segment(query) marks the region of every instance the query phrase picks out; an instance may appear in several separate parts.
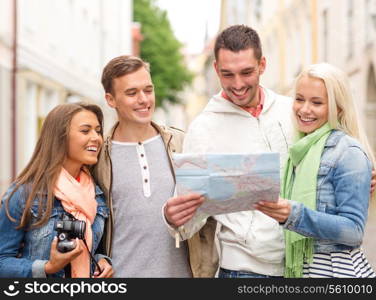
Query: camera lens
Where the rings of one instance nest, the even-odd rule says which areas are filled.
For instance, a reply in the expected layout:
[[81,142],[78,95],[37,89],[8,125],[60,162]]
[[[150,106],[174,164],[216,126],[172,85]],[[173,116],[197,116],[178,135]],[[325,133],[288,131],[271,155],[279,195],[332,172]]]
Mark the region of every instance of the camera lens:
[[77,220],[76,219],[73,223],[73,229],[74,235],[80,239],[84,239],[85,235],[86,225],[85,221]]

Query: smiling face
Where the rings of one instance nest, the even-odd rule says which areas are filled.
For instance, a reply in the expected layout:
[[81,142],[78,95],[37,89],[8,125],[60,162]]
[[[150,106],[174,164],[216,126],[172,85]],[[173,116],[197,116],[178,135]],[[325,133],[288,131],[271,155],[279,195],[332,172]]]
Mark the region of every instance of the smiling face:
[[117,78],[113,79],[113,94],[109,93],[106,93],[106,100],[111,107],[116,109],[120,122],[125,124],[142,125],[150,126],[155,106],[155,99],[154,88],[150,74],[144,67],[142,67],[136,71]]
[[297,81],[295,100],[294,99],[293,109],[294,115],[296,119],[299,131],[307,134],[312,132],[324,125],[328,120],[328,97],[326,88],[323,80],[305,75]]
[[214,65],[222,86],[222,87],[226,94],[234,104],[244,107],[256,106],[258,103],[258,88],[260,79],[260,75],[262,75],[265,69],[266,62],[264,56],[259,60],[256,59],[252,48],[247,49],[236,52],[226,49],[220,49],[218,53],[218,58]]
[[68,137],[68,152],[63,164],[63,166],[71,175],[75,177],[78,175],[79,171],[83,165],[92,165],[97,163],[98,156],[103,140],[101,133],[101,126],[96,115],[92,112],[87,110],[83,110],[74,115],[70,123],[70,127]]

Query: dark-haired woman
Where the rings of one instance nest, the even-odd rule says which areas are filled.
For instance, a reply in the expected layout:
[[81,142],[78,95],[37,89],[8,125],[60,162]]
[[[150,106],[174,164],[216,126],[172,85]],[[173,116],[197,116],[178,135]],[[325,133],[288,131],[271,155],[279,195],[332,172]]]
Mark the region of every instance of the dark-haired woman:
[[[0,277],[73,277],[77,278],[100,277],[111,277],[113,273],[109,258],[99,254],[94,255],[103,234],[104,222],[108,215],[108,210],[106,206],[102,191],[96,186],[89,171],[89,166],[95,165],[103,140],[102,128],[103,116],[101,109],[97,105],[80,103],[58,105],[48,115],[43,125],[40,136],[33,154],[28,164],[11,185],[2,199],[0,211]],[[55,225],[60,216],[69,213],[75,218],[86,223],[83,239],[76,239],[74,249],[64,253],[57,249],[58,240]]]

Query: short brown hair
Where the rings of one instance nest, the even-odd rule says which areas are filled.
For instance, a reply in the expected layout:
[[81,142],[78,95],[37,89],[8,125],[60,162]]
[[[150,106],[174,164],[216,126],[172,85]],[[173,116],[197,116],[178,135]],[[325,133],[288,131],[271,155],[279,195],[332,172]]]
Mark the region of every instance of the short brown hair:
[[243,25],[233,25],[224,30],[217,36],[214,49],[215,59],[218,60],[218,54],[220,49],[227,49],[233,52],[237,52],[251,48],[254,50],[254,54],[257,60],[260,60],[262,56],[262,48],[260,39],[258,33],[253,29],[247,26]]
[[126,55],[122,56],[116,57],[109,61],[107,65],[103,69],[101,81],[104,89],[106,93],[113,93],[113,88],[112,84],[114,79],[137,71],[143,66],[149,73],[150,69],[149,64],[138,57],[134,56],[129,56]]

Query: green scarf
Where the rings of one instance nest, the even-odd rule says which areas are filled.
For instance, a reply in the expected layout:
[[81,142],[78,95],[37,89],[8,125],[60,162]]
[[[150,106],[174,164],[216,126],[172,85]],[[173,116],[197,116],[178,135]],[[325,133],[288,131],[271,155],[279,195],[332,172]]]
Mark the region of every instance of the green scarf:
[[[316,198],[317,176],[320,164],[321,156],[323,150],[328,136],[329,136],[331,129],[328,123],[313,132],[301,138],[289,148],[289,156],[283,172],[283,176],[281,184],[281,197],[287,199],[293,200],[302,203],[307,207],[316,211]],[[313,239],[285,229],[285,277],[302,277],[302,273],[304,260],[311,264],[313,256]]]

